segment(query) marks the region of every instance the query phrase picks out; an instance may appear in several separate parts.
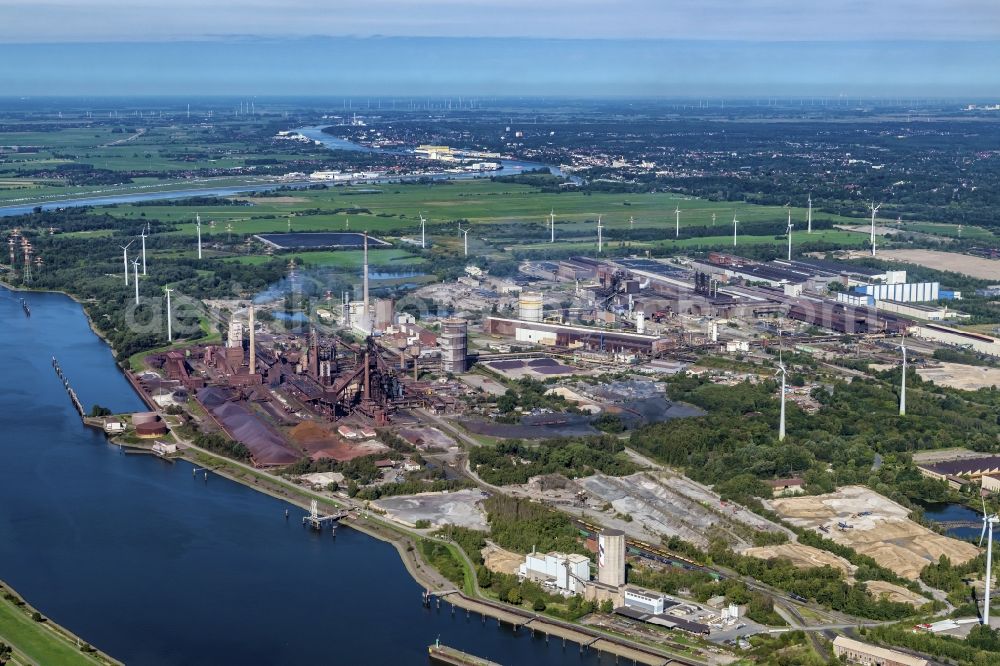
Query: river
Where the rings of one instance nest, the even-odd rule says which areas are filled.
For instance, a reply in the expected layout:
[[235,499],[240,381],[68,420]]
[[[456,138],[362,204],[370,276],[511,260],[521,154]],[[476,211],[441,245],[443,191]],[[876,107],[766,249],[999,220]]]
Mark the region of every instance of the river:
[[300,509],[291,507],[291,520],[284,520],[287,504],[221,477],[193,478],[188,462],[169,463],[147,455],[122,453],[97,432],[83,427],[49,361],[55,356],[86,407],[98,403],[119,412],[143,409],[142,403],[116,368],[110,349],[90,329],[80,306],[61,294],[30,294],[31,316],[26,318],[15,294],[0,287],[1,352],[6,371],[0,399],[0,575],[44,614],[131,666],[258,664],[427,664],[426,646],[440,636],[443,642],[504,664],[611,664],[614,657],[578,653],[576,645],[541,639],[458,611],[425,609],[420,602],[421,587],[408,576],[394,547],[346,527],[335,538],[306,531],[299,524]]
[[[314,181],[286,181],[250,183],[243,185],[212,186],[211,179],[203,179],[205,186],[189,187],[167,191],[145,191],[116,194],[72,195],[24,204],[0,206],[0,217],[26,214],[38,207],[47,210],[70,207],[101,206],[163,200],[173,200],[194,197],[225,197],[243,193],[272,191],[280,187],[303,189],[318,183]],[[578,176],[568,176],[557,166],[525,161],[501,159],[503,169],[498,171],[455,173],[432,172],[413,176],[402,176],[364,181],[370,183],[413,181],[426,178],[437,180],[463,180],[501,175],[510,175],[547,167],[555,175],[567,177],[578,184],[583,182]],[[362,152],[402,154],[403,151],[391,151],[369,147],[324,133],[324,125],[294,130],[315,141],[319,141],[332,150],[345,150]]]

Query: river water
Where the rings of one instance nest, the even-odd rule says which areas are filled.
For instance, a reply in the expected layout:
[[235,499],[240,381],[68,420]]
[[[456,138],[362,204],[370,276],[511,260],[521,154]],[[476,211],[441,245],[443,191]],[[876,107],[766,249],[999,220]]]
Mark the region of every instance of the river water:
[[[0,206],[0,217],[28,214],[37,207],[47,210],[70,207],[101,206],[149,201],[172,200],[201,196],[208,197],[223,197],[252,192],[266,192],[282,187],[302,189],[318,183],[314,181],[268,182],[238,186],[212,187],[210,179],[205,179],[206,185],[198,188],[187,188],[168,191],[153,191],[85,196],[72,196],[27,204]],[[490,172],[432,173],[372,180],[368,183],[412,181],[427,178],[438,180],[463,180],[501,175],[514,175],[530,170],[547,168],[555,175],[568,177],[577,184],[583,183],[579,177],[567,175],[556,166],[518,160],[499,160],[504,169]],[[377,153],[403,152],[372,148],[324,133],[324,126],[301,128],[296,131],[315,141],[319,141],[332,150],[344,150]]]
[[129,665],[259,664],[427,664],[426,646],[440,636],[443,642],[504,664],[601,664],[597,654],[579,655],[577,647],[537,638],[460,611],[425,609],[420,602],[421,589],[409,576],[392,546],[345,527],[334,538],[302,530],[299,509],[291,507],[291,520],[284,520],[285,503],[214,475],[205,483],[185,461],[171,464],[147,455],[120,453],[100,433],[83,427],[50,363],[55,355],[87,409],[96,402],[120,413],[144,407],[115,366],[110,349],[90,330],[79,305],[59,294],[30,294],[31,316],[26,318],[15,294],[0,287],[0,351],[6,368],[0,401],[0,575],[43,613]]

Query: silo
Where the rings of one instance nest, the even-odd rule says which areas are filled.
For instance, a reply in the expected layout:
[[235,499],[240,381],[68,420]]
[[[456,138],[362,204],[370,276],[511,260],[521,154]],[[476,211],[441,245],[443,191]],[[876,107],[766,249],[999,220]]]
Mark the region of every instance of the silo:
[[621,530],[606,529],[598,535],[598,583],[619,587],[625,584],[625,535]]
[[443,371],[451,373],[464,373],[467,368],[467,334],[468,324],[466,320],[460,319],[444,319],[442,323],[440,340],[442,364]]
[[539,292],[534,292],[522,291],[519,298],[519,319],[532,322],[543,322],[543,295]]

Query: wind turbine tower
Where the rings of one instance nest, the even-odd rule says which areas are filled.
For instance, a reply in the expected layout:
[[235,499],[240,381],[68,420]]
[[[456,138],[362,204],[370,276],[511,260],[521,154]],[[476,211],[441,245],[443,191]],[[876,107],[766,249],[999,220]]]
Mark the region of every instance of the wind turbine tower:
[[992,559],[993,527],[1000,519],[996,514],[988,515],[986,510],[985,501],[982,497],[983,507],[983,527],[980,538],[979,545],[982,546],[983,540],[988,533],[986,563],[984,600],[982,625],[989,626],[990,621],[990,608],[992,573],[991,569]]
[[780,409],[778,440],[782,442],[785,438],[786,428],[786,410],[785,406],[786,378],[786,368],[780,359],[778,369],[776,375],[780,374],[781,378]]
[[168,287],[165,287],[166,297],[167,323],[168,342],[172,342],[172,323],[171,304],[171,300],[170,295],[173,290]]
[[420,217],[421,227],[421,248],[424,249],[426,248],[426,240],[425,229],[426,221],[422,213],[419,213]]
[[146,256],[146,240],[147,234],[148,224],[147,222],[147,226],[143,228],[142,232],[140,236],[142,245],[142,272],[145,277],[147,275]]
[[140,263],[139,259],[133,259],[134,273],[135,295],[135,302],[137,306],[139,303],[139,289],[138,268]]
[[899,416],[905,416],[906,410],[906,382],[907,360],[905,341],[900,346],[902,354],[902,362],[901,385],[899,405]]
[[129,282],[129,278],[127,250],[130,245],[135,241],[133,240],[126,244],[127,245],[120,246],[123,250],[124,275],[125,277],[125,286],[128,286]]
[[680,210],[678,205],[675,209],[675,238],[679,238],[679,228]]
[[812,210],[812,204],[811,193],[810,193],[807,200],[808,204],[807,213],[807,233],[811,235]]
[[734,211],[733,224],[733,247],[735,248],[737,244],[737,228],[738,220]]
[[882,204],[876,204],[873,200],[869,205],[871,212],[871,230],[870,234],[871,252],[872,258],[876,255],[875,232],[875,223],[877,212]]
[[555,222],[554,209],[550,209],[550,243],[554,243],[554,224]]
[[788,217],[786,233],[787,233],[787,241],[788,245],[787,250],[787,260],[791,262],[792,254],[792,233],[793,225],[791,221],[791,210],[789,206],[788,211]]
[[464,242],[464,256],[468,257],[468,234],[469,228],[463,229],[459,226],[458,228],[459,232],[463,234]]
[[196,220],[197,242],[197,255],[199,260],[202,259],[201,227],[200,214],[196,214]]
[[602,232],[603,228],[602,223],[602,216],[600,215],[598,216],[597,227],[598,253],[601,253],[603,248],[603,243]]

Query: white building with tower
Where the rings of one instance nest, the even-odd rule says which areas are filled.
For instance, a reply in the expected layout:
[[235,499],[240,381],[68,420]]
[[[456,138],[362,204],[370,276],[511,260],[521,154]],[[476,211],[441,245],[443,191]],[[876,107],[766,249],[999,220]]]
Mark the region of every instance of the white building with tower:
[[520,565],[518,574],[521,578],[535,581],[569,594],[579,594],[584,592],[585,585],[590,579],[590,560],[585,556],[578,554],[567,554],[556,552],[552,552],[544,554],[533,552],[526,556],[524,563]]

